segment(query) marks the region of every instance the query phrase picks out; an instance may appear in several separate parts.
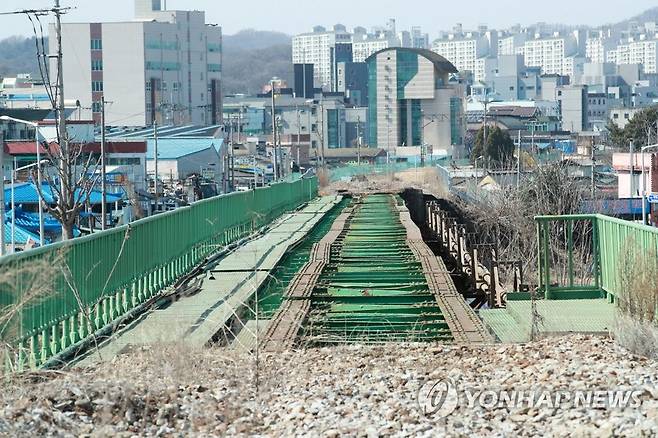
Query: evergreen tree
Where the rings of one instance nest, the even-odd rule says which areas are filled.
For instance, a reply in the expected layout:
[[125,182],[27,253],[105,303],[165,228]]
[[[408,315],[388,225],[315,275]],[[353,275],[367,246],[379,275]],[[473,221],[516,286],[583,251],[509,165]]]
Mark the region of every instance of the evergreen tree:
[[471,160],[473,161],[481,155],[490,166],[499,168],[512,159],[515,147],[513,141],[508,132],[503,130],[497,127],[488,127],[487,132],[487,137],[486,142],[484,136],[484,127],[478,131],[471,154]]

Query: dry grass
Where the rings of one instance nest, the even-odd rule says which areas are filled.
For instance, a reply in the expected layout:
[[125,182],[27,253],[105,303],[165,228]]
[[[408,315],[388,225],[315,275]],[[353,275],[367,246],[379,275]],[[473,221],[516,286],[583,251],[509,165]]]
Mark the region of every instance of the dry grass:
[[625,254],[622,258],[619,269],[619,278],[623,291],[618,298],[618,314],[615,322],[614,333],[617,342],[634,353],[647,357],[658,358],[658,327],[657,323],[658,299],[658,259],[654,251],[645,252],[640,250],[633,242],[629,242]]

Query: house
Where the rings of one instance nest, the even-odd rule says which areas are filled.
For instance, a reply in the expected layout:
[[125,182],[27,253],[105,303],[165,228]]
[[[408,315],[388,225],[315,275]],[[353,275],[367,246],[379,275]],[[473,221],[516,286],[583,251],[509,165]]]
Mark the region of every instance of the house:
[[[221,174],[222,168],[221,150],[224,143],[223,139],[211,137],[188,137],[182,138],[169,137],[157,139],[158,159],[158,178],[164,181],[176,181],[183,180],[192,175],[213,174],[216,181]],[[156,139],[147,139],[147,173],[152,176],[155,172],[155,157]]]

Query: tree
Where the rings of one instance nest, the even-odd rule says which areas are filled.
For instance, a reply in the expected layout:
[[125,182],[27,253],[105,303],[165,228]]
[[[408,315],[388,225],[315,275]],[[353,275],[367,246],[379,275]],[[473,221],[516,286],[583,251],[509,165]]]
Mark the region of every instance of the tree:
[[623,129],[619,127],[611,121],[608,126],[611,142],[620,148],[624,149],[628,148],[630,142],[633,142],[635,149],[638,149],[652,141],[658,143],[657,135],[658,135],[657,127],[658,119],[658,106],[654,106],[642,110],[635,114],[633,118],[629,121]]
[[482,156],[490,166],[497,167],[501,166],[512,158],[514,150],[514,143],[508,132],[496,127],[488,127],[486,142],[484,135],[484,127],[479,130],[476,136],[473,149],[471,153],[471,160],[474,160]]

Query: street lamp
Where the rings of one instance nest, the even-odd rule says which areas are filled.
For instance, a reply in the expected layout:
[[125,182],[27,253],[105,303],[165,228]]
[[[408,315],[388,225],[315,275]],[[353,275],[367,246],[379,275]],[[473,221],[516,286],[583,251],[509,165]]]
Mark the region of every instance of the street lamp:
[[[641,148],[641,153],[642,175],[642,223],[646,225],[647,223],[646,199],[647,195],[646,183],[645,174],[645,161],[644,159],[645,155],[645,151],[651,149],[658,148],[658,143],[653,145],[648,145]],[[651,167],[650,174],[651,178],[652,169]],[[631,179],[634,177],[631,173]],[[630,163],[632,168],[633,163]]]
[[[44,246],[45,242],[44,225],[44,218],[42,201],[41,197],[42,183],[41,157],[40,153],[39,134],[38,123],[23,120],[4,115],[5,116],[0,116],[0,120],[7,121],[11,121],[33,127],[35,128],[35,140],[37,164],[37,182],[38,188],[37,192],[38,202],[39,232],[40,246]],[[14,230],[12,228],[12,245],[14,245],[14,239],[13,234]],[[27,168],[32,166],[26,166],[25,168],[15,169],[14,172]],[[13,202],[13,195],[12,197],[12,204]]]

